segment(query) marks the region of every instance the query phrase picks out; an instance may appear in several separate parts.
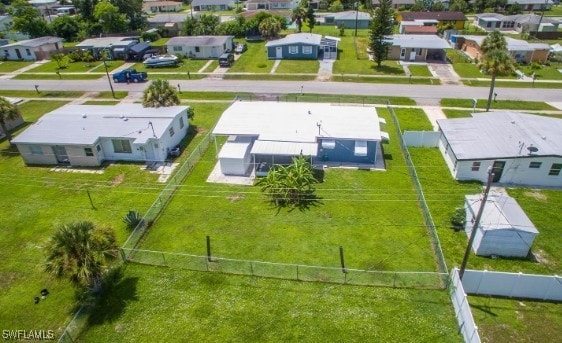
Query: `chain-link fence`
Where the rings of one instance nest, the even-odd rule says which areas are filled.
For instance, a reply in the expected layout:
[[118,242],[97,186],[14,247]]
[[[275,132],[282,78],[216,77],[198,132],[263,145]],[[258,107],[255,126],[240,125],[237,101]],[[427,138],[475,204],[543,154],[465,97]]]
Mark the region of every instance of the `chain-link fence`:
[[314,94],[300,93],[294,93],[292,94],[243,94],[235,96],[236,100],[254,101],[294,102],[324,103],[341,104],[356,104],[369,105],[378,104],[385,105],[389,103],[387,99],[370,96],[362,96],[348,95],[344,96],[338,95]]
[[437,272],[407,272],[363,270],[348,268],[327,267],[304,265],[245,260],[203,256],[180,253],[134,249],[123,249],[123,255],[127,257],[127,261],[144,264],[199,271],[219,272],[231,274],[246,275],[291,280],[359,285],[378,286],[402,288],[431,289],[444,289],[442,280],[448,276]]

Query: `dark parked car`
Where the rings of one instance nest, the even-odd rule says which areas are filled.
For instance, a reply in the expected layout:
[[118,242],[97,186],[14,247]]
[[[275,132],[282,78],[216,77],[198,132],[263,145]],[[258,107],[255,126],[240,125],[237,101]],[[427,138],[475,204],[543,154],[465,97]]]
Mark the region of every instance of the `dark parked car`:
[[219,66],[224,67],[229,67],[233,64],[234,60],[234,55],[230,53],[225,53],[221,55],[218,60],[219,62]]
[[239,54],[242,53],[247,50],[247,45],[243,43],[238,43],[235,49],[235,53]]

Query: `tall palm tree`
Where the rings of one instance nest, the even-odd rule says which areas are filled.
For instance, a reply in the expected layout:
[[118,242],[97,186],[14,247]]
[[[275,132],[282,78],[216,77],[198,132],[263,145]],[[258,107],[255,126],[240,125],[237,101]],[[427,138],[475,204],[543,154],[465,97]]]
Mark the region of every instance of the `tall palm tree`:
[[486,111],[489,111],[491,104],[492,98],[494,91],[496,76],[499,75],[506,75],[512,73],[515,69],[512,57],[507,50],[492,50],[483,56],[479,66],[483,70],[487,72],[491,77],[491,81],[489,95],[487,104]]
[[20,115],[19,108],[3,97],[0,97],[0,126],[6,137],[8,141],[11,141],[12,137],[8,129],[7,130],[6,122],[9,120],[17,119]]
[[483,41],[481,46],[481,50],[483,54],[487,54],[489,52],[493,50],[503,50],[507,51],[507,43],[505,37],[499,30],[495,30],[490,33],[487,36]]
[[167,107],[180,104],[177,90],[169,84],[168,80],[154,80],[148,88],[144,90],[143,103],[143,107]]
[[103,275],[109,260],[116,257],[118,250],[114,233],[110,228],[104,227],[97,227],[91,222],[84,221],[61,225],[46,246],[46,259],[45,270],[57,277],[69,277],[72,282],[79,286],[86,286],[95,292],[100,291]]
[[298,6],[292,10],[291,17],[295,24],[298,30],[298,32],[301,32],[303,21],[306,17],[307,11],[304,7],[300,6]]

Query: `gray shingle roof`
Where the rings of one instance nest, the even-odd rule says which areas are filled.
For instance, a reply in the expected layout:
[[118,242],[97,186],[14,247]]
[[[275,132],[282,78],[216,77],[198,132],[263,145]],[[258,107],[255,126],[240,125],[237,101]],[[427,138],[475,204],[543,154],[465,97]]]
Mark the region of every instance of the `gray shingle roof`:
[[447,119],[437,120],[439,126],[458,160],[492,159],[501,158],[514,158],[528,155],[527,147],[533,146],[539,149],[531,156],[562,156],[562,119],[553,118],[509,111],[477,113],[470,118]]
[[235,38],[232,36],[181,36],[177,37],[173,37],[165,44],[168,46],[180,45],[191,46],[219,46],[225,44],[229,38]]

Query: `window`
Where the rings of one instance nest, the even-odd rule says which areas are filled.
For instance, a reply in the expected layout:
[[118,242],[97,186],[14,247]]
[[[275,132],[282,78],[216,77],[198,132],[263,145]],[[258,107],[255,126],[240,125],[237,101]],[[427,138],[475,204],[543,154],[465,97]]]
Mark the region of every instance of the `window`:
[[29,146],[31,154],[43,154],[41,147],[36,145],[31,145]]
[[92,148],[84,148],[85,155],[88,156],[94,156],[94,154]]
[[183,129],[184,126],[184,122],[183,117],[180,117],[179,119],[179,123],[180,129]]
[[289,54],[297,54],[298,52],[298,46],[289,46]]
[[174,129],[173,127],[170,127],[169,132],[171,138],[174,134],[175,134]]
[[31,52],[30,49],[26,49],[26,52],[27,56],[31,56]]
[[132,151],[130,143],[128,140],[112,140],[113,145],[115,153],[132,153]]
[[173,51],[178,52],[178,51],[182,51],[182,46],[173,46]]
[[196,46],[195,48],[195,52],[200,52],[200,47]]
[[403,57],[401,58],[405,57],[406,53],[406,49],[404,48],[401,49],[400,57]]
[[530,168],[540,168],[542,164],[542,162],[530,162],[529,167]]
[[479,171],[480,165],[481,167],[481,162],[473,162],[471,170],[474,171]]
[[312,47],[310,46],[303,46],[303,54],[312,54]]
[[554,163],[553,163],[550,170],[548,175],[554,176],[558,176],[559,175],[561,170],[562,170],[562,164]]

